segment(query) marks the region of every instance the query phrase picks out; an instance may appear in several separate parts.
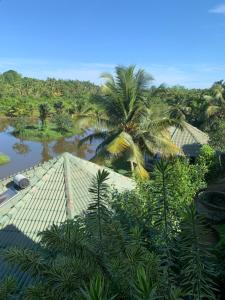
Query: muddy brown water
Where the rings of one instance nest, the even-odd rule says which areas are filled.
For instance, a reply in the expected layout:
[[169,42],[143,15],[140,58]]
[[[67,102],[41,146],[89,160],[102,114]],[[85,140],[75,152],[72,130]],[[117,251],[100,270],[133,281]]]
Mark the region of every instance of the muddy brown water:
[[81,158],[89,160],[94,154],[98,142],[92,144],[86,143],[79,147],[78,142],[79,144],[80,139],[90,132],[86,131],[81,135],[75,135],[69,138],[61,138],[56,140],[35,142],[33,141],[19,139],[12,135],[13,127],[12,123],[8,120],[0,120],[0,153],[4,153],[10,157],[10,163],[0,166],[0,179],[4,178],[10,175],[31,167],[41,162],[47,161],[52,158],[59,155],[64,152],[68,152]]

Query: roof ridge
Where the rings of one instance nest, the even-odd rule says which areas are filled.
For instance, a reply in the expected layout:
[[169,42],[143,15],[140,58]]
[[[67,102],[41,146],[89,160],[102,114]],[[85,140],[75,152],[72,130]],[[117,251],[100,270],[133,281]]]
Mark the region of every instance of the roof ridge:
[[199,131],[199,134],[204,134],[206,136],[208,135],[194,126],[186,122],[184,122],[185,126],[189,133],[190,133],[197,143],[199,143],[198,139],[191,129],[193,128],[194,130]]
[[[61,155],[63,155],[72,159],[72,160],[81,162],[84,166],[85,164],[87,165],[95,167],[106,170],[113,174],[115,174],[121,177],[128,179],[132,179],[115,171],[112,169],[103,165],[100,165],[89,160],[83,159],[79,157],[68,152],[66,152]],[[93,174],[85,169],[84,170],[85,172],[93,176]]]
[[189,127],[193,128],[193,129],[201,134],[203,134],[207,136],[209,135],[205,132],[201,130],[195,126],[194,126],[191,124],[187,122],[185,122]]
[[71,183],[71,168],[69,162],[69,157],[67,152],[66,152],[62,154],[64,162],[63,163],[65,178],[65,187],[66,203],[66,213],[69,219],[71,219],[73,218],[75,209],[73,199],[73,189]]

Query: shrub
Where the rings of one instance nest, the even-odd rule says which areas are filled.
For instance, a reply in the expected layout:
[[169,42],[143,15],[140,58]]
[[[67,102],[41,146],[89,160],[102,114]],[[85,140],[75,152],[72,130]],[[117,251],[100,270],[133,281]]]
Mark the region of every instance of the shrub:
[[59,114],[55,115],[54,120],[53,120],[56,125],[57,129],[61,132],[63,133],[66,132],[70,131],[70,129],[71,129],[73,125],[71,117],[68,114],[64,113],[63,114]]

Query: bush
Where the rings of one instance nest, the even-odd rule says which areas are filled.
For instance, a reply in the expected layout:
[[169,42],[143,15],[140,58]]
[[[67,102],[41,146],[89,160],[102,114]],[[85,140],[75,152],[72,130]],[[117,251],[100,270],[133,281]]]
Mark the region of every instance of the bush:
[[56,125],[57,129],[61,132],[63,133],[65,132],[69,132],[73,126],[72,120],[70,116],[68,114],[65,113],[61,114],[55,115],[54,120],[53,120]]
[[15,133],[21,135],[19,136],[24,136],[27,125],[28,125],[26,119],[23,117],[18,117],[14,122],[14,129]]
[[197,163],[206,169],[206,175],[205,177],[207,182],[215,181],[216,180],[223,175],[225,170],[222,163],[221,162],[221,154],[217,153],[212,147],[208,145],[204,145],[201,149],[199,155],[197,159]]

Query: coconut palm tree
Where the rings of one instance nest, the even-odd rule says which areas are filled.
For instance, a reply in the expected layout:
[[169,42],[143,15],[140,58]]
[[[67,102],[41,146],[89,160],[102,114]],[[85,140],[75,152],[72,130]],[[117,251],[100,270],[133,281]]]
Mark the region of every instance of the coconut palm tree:
[[114,78],[111,74],[105,73],[101,76],[107,81],[102,89],[104,96],[101,98],[100,105],[104,112],[99,119],[97,131],[90,134],[80,141],[81,143],[88,140],[99,139],[103,139],[96,150],[96,156],[100,157],[121,156],[130,162],[131,170],[142,177],[148,177],[148,173],[144,167],[144,151],[151,153],[160,152],[165,155],[178,152],[177,147],[171,143],[167,130],[168,126],[176,121],[164,115],[160,116],[154,113],[154,109],[148,107],[145,101],[147,92],[149,85],[153,78],[142,69],[135,71],[135,66],[132,65],[128,67],[120,66],[116,66]]
[[203,119],[207,122],[211,117],[218,116],[224,116],[225,114],[225,83],[222,79],[221,81],[215,82],[212,87],[211,90],[211,95],[205,95],[204,98],[204,103],[202,107],[203,115]]
[[39,117],[41,121],[42,130],[45,129],[46,125],[46,121],[48,116],[49,116],[50,112],[50,108],[48,104],[46,103],[42,103],[44,104],[40,104],[39,107]]

